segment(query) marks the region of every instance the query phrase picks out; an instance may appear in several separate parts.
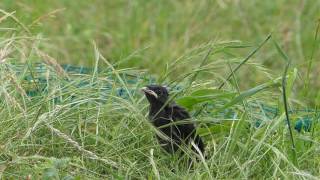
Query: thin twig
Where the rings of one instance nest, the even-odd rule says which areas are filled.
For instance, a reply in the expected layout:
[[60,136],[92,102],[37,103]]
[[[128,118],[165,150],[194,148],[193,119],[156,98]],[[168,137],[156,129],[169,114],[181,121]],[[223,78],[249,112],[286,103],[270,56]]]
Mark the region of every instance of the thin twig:
[[287,100],[286,87],[286,82],[287,72],[290,66],[290,61],[288,61],[287,65],[286,65],[282,80],[282,91],[284,104],[286,119],[287,122],[290,135],[290,138],[293,150],[295,151],[295,145],[292,131],[291,126],[290,120],[289,117],[289,113]]
[[245,64],[257,51],[258,53],[258,51],[272,36],[272,34],[270,33],[263,42],[258,45],[258,47],[251,52],[237,67],[235,67],[225,80],[218,88],[219,89],[221,89],[225,84],[232,76],[235,72],[239,70],[241,66]]
[[[218,88],[219,89],[221,89],[225,84],[233,75],[235,72],[239,70],[241,66],[245,64],[256,52],[262,48],[260,47],[263,47],[266,42],[272,37],[272,34],[270,33],[263,42],[260,43],[257,48],[253,50],[239,65],[231,71],[227,78],[224,80]],[[204,109],[205,109],[208,104],[209,103],[205,103],[199,110],[195,112],[194,116],[198,116],[203,110]]]

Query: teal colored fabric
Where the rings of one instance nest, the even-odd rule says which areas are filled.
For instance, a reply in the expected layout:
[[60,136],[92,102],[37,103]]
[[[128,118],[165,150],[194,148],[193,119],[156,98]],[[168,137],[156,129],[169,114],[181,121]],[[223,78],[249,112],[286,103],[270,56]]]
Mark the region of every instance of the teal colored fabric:
[[[30,85],[26,90],[27,95],[31,97],[35,97],[47,92],[47,81],[51,79],[58,78],[62,77],[54,77],[54,73],[52,68],[42,63],[35,63],[33,64],[13,64],[9,67],[12,69]],[[319,118],[318,113],[313,110],[291,110],[289,115],[303,112],[307,114],[295,120],[294,129],[299,132],[311,132],[313,123],[318,122]],[[78,66],[74,66],[67,64],[60,65],[66,73],[70,75],[75,75],[68,79],[67,78],[63,79],[66,82],[75,81],[72,77],[76,78],[76,75],[86,75],[94,73],[94,69],[86,67]],[[155,79],[149,76],[142,76],[124,73],[120,73],[121,78],[126,82],[123,82],[134,87],[138,87],[135,86],[138,82],[146,84],[150,84],[155,83]],[[273,119],[279,115],[279,109],[262,103],[258,105],[256,104],[249,104],[250,108],[255,109],[258,115],[262,114],[268,119]],[[120,83],[118,81],[119,87],[113,88],[111,84],[106,84],[102,89],[100,86],[101,95],[101,99],[104,99],[112,89],[116,91],[115,94],[122,98],[129,98],[129,94],[127,93],[127,89],[122,88]],[[216,116],[233,119],[237,119],[237,113],[231,109],[227,109]],[[92,87],[96,86],[96,84],[91,82],[89,77],[88,80],[75,83],[77,88],[85,88],[89,86]],[[255,127],[259,128],[265,119],[256,118],[256,122],[254,124]],[[53,76],[48,78],[46,72],[51,71]],[[112,78],[112,74],[106,78],[113,81],[117,78]],[[136,91],[136,89],[129,89],[130,93],[134,94]],[[106,73],[106,71],[97,70],[98,73]],[[209,104],[209,109],[215,107]],[[58,97],[54,102],[59,102]],[[183,87],[179,87],[178,89],[183,89]]]

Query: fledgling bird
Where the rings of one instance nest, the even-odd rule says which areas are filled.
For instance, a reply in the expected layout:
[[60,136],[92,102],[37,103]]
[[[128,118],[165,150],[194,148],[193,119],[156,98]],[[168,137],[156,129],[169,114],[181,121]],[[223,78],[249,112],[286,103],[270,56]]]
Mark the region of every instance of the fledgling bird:
[[[157,138],[161,146],[169,153],[174,153],[178,150],[181,145],[190,145],[192,141],[199,149],[203,154],[205,150],[205,146],[200,136],[196,134],[196,129],[194,123],[188,121],[190,117],[189,113],[182,107],[179,106],[173,102],[168,102],[169,98],[169,93],[166,87],[158,85],[150,85],[141,89],[145,95],[150,104],[149,111],[149,118],[153,125],[157,128],[169,138],[164,138],[157,135]],[[198,151],[192,146],[193,151],[198,154]],[[187,122],[180,123],[176,123],[183,120]]]

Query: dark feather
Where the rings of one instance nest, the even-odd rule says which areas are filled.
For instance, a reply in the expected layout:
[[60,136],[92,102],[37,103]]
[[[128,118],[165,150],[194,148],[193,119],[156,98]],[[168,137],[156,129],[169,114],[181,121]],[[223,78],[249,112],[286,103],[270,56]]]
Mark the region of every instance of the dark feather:
[[[145,94],[150,104],[149,114],[149,118],[153,125],[158,128],[158,129],[169,138],[163,138],[157,135],[157,138],[160,144],[166,151],[170,153],[175,153],[183,145],[189,146],[192,141],[197,145],[200,150],[203,154],[205,150],[205,146],[200,136],[196,134],[196,128],[194,124],[190,119],[191,118],[188,112],[183,108],[174,103],[168,104],[166,105],[169,95],[168,91],[163,86],[152,85],[154,86],[147,86],[147,89],[144,89]],[[194,152],[198,153],[194,147],[191,147]]]

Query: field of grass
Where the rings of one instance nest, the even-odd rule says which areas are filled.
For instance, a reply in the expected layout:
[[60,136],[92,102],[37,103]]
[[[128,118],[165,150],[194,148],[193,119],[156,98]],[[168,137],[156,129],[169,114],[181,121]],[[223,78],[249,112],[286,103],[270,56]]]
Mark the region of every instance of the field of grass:
[[[18,1],[1,0],[0,8],[0,179],[268,179],[320,179],[320,132],[318,108],[320,103],[320,84],[318,79],[319,63],[319,35],[320,1],[302,0],[254,1],[226,0],[175,1],[141,0],[126,0],[112,1],[98,0],[90,2],[83,0],[76,1],[60,0],[53,1],[25,0]],[[150,83],[168,84],[175,101],[189,110],[206,144],[206,159],[202,158],[191,168],[177,155],[168,155],[159,146],[154,136],[157,130],[147,121],[148,104],[138,89]],[[88,71],[84,72],[67,70],[63,64],[88,67]],[[196,157],[192,152],[187,152],[190,157]]]

